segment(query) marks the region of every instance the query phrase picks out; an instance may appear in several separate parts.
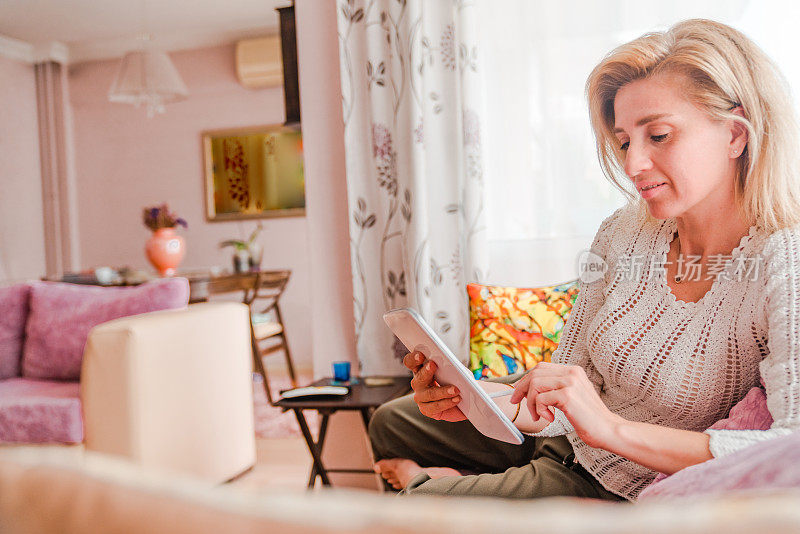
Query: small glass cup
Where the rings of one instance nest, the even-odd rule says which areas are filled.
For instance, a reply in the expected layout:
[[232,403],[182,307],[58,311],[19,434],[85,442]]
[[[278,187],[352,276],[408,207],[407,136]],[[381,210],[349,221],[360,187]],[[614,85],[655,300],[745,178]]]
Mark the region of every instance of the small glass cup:
[[333,363],[333,377],[335,381],[340,382],[347,382],[350,380],[351,364],[349,361],[338,361]]

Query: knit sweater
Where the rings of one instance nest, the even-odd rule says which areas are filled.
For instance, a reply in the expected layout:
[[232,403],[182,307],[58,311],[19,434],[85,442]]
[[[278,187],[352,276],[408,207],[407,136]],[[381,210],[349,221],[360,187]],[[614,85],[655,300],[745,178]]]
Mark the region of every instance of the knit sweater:
[[[667,284],[665,273],[651,258],[661,258],[662,266],[677,228],[675,219],[651,220],[639,206],[631,204],[617,210],[600,225],[591,250],[605,260],[607,269],[600,280],[584,282],[551,361],[583,367],[608,409],[625,419],[710,434],[711,455],[718,457],[771,438],[788,434],[800,428],[800,227],[785,228],[770,235],[754,225],[725,262],[727,276],[717,276],[710,290],[697,302],[678,301]],[[556,419],[535,436],[568,435],[577,459],[607,490],[633,501],[658,473],[616,454],[584,444],[562,412],[556,409]],[[766,389],[768,406],[774,421],[768,430],[706,430],[730,411],[762,377]],[[631,265],[637,265],[641,272],[631,271]]]

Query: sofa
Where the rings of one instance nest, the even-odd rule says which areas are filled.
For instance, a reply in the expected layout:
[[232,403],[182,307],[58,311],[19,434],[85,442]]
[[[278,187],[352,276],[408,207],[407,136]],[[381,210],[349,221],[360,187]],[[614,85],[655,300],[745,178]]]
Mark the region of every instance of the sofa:
[[77,457],[62,450],[0,450],[0,532],[7,534],[91,534],[99,532],[165,534],[193,534],[216,533],[237,534],[266,532],[323,534],[346,533],[407,534],[484,534],[488,532],[524,532],[614,534],[694,534],[720,532],[735,534],[754,532],[776,534],[800,532],[800,490],[754,491],[715,497],[704,497],[642,504],[612,503],[570,498],[552,498],[526,502],[483,499],[454,499],[427,497],[400,498],[385,494],[338,490],[317,491],[244,489],[234,485],[214,486],[192,477],[172,475],[136,465],[125,459],[92,453]]
[[81,389],[85,426],[85,447],[87,451],[96,451],[126,458],[141,466],[178,474],[186,474],[211,482],[220,483],[237,477],[255,464],[256,454],[252,376],[253,370],[248,307],[240,302],[193,304],[186,309],[152,312],[107,322],[94,328],[89,336],[83,362]]
[[31,282],[0,288],[0,419],[0,443],[40,443],[44,442],[79,443],[83,441],[80,393],[80,373],[83,351],[90,329],[100,323],[120,317],[157,310],[184,307],[188,301],[188,281],[179,278],[155,281],[135,288],[107,288],[48,282]]
[[183,473],[217,483],[233,478],[255,464],[252,386],[252,361],[248,307],[238,303],[197,304],[187,307],[189,284],[184,278],[158,280],[133,288],[105,288],[43,282],[36,282],[0,289],[0,368],[4,373],[0,382],[0,441],[4,444],[44,443],[83,444],[83,449],[122,456],[141,466],[152,467],[166,472]]

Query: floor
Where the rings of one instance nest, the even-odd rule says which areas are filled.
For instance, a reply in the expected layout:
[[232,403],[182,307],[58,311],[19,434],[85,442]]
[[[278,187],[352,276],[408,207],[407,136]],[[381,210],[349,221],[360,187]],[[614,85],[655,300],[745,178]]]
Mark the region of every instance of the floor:
[[[303,438],[290,437],[282,438],[256,439],[256,465],[249,471],[231,483],[230,486],[245,489],[288,489],[301,490],[306,489],[312,462],[311,457]],[[381,491],[383,486],[378,476],[360,475],[330,474],[334,487],[343,487],[365,489],[373,491]],[[60,455],[65,451],[75,455],[75,460],[80,459],[84,452],[84,445],[24,445],[26,449],[58,450]],[[0,452],[5,448],[18,449],[19,445],[0,444]],[[322,488],[319,479],[315,489]]]
[[[264,489],[284,488],[289,489],[306,489],[312,462],[305,441],[301,438],[270,438],[256,440],[257,454],[257,460],[254,468],[230,484],[240,488]],[[347,487],[379,491],[382,487],[377,476],[361,475],[331,474],[334,487]],[[318,479],[316,488],[320,489],[321,485]]]
[[[230,484],[232,486],[257,489],[261,488],[272,489],[277,488],[306,489],[312,463],[310,454],[304,439],[298,435],[291,437],[256,437],[256,465],[249,471]],[[334,466],[361,469],[368,469],[371,465],[371,454],[361,418],[356,412],[335,415],[331,419],[323,460],[328,467]],[[360,488],[375,491],[382,491],[383,485],[378,476],[369,474],[330,474],[334,487]],[[79,456],[83,453],[83,445],[66,447]],[[308,425],[319,424],[313,418]],[[278,381],[283,377],[277,371]],[[322,487],[318,479],[316,488]],[[47,449],[49,445],[43,445],[39,447]],[[65,446],[56,446],[61,450]]]
[[[312,463],[310,454],[303,438],[295,433],[293,437],[275,437],[287,435],[283,424],[287,421],[281,420],[279,432],[259,431],[256,441],[257,462],[254,468],[231,484],[245,488],[277,488],[300,489],[306,488]],[[362,420],[356,411],[332,415],[323,453],[323,461],[327,467],[336,467],[360,469],[370,469],[372,457]],[[330,475],[334,487],[356,488],[379,491],[384,487],[378,475],[334,473]],[[278,422],[268,411],[279,411],[268,406],[260,384],[256,384],[253,391],[256,398],[256,427]],[[268,368],[272,391],[278,391],[291,387],[288,376],[282,366],[282,362],[270,362],[279,364]],[[298,372],[298,383],[302,385],[311,382],[313,373],[310,369],[300,368]],[[307,411],[306,416],[314,436],[318,423],[315,412]],[[281,417],[293,419],[290,413]],[[318,478],[316,488],[322,486]]]
[[253,469],[232,483],[232,486],[260,488],[302,488],[306,487],[311,466],[311,458],[303,438],[293,438],[284,438],[256,439],[257,452],[257,463]]

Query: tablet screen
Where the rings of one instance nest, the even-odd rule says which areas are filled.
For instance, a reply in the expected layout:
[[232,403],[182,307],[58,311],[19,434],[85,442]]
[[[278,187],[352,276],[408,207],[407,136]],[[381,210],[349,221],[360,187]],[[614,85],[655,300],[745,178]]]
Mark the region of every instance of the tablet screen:
[[410,352],[418,351],[437,364],[436,381],[441,385],[454,385],[459,389],[462,399],[458,406],[472,424],[483,434],[494,439],[520,445],[524,440],[524,436],[479,385],[467,368],[463,365],[417,312],[406,308],[388,311],[383,317],[386,323]]

